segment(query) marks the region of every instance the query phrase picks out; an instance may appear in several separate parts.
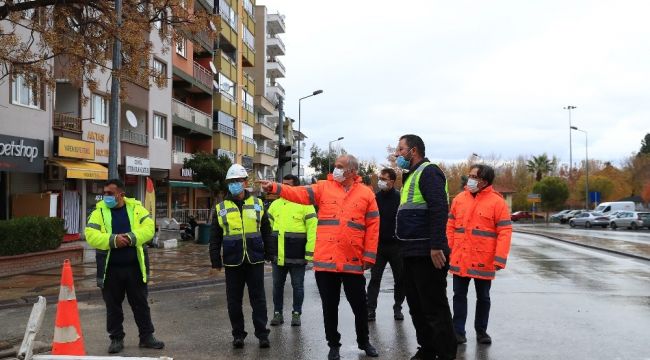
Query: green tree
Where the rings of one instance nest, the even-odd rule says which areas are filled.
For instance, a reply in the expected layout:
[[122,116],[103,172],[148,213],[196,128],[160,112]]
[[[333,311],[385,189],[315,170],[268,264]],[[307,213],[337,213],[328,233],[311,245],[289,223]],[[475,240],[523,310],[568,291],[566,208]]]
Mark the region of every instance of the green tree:
[[[613,201],[619,199],[612,197],[616,189],[615,184],[611,179],[604,176],[596,175],[592,176],[589,176],[589,192],[600,192],[601,201]],[[585,182],[586,180],[584,176],[583,176],[578,179],[577,184],[577,189],[579,192],[579,198],[584,202],[586,194]]]
[[328,158],[329,160],[329,164],[333,169],[336,158],[337,157],[342,154],[346,154],[346,152],[342,147],[339,152],[332,151],[329,155],[327,150],[321,150],[316,144],[312,144],[310,151],[310,155],[311,159],[309,165],[311,167],[315,170],[315,177],[319,180],[325,180],[329,174],[328,165]]
[[206,186],[210,193],[212,201],[217,196],[221,197],[227,190],[227,186],[225,182],[226,173],[232,163],[229,157],[223,155],[219,157],[207,152],[198,152],[193,154],[191,158],[184,160],[184,167],[192,170],[193,174],[193,180],[203,183]]
[[550,160],[545,152],[544,154],[537,156],[533,156],[533,158],[527,162],[527,167],[528,171],[534,174],[536,181],[540,181],[543,177],[549,173],[554,172],[558,161],[554,158]]
[[548,213],[553,210],[557,210],[563,207],[569,196],[569,190],[565,179],[558,177],[545,177],[533,186],[533,192],[541,195],[542,205],[547,214],[546,218],[548,219]]
[[644,138],[641,142],[641,147],[639,151],[639,154],[645,154],[650,155],[650,133],[647,133]]

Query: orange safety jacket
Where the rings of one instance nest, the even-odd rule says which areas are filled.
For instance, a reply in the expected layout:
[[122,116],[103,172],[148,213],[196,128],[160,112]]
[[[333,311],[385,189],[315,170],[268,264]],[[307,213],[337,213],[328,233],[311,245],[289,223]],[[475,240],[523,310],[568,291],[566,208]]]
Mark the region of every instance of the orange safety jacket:
[[511,242],[512,226],[509,209],[501,194],[495,191],[491,185],[477,193],[475,197],[467,189],[455,197],[452,203],[446,230],[449,246],[451,250],[450,261],[450,272],[459,276],[490,280],[495,278],[495,266],[505,268]]
[[333,180],[331,173],[326,181],[318,181],[315,185],[295,187],[274,183],[272,192],[290,201],[307,205],[314,205],[318,207],[318,221],[316,241],[313,260],[313,267],[315,271],[323,271],[362,274],[364,262],[375,264],[379,232],[379,212],[373,191],[361,182],[361,178],[357,176],[351,188],[346,192],[343,185]]

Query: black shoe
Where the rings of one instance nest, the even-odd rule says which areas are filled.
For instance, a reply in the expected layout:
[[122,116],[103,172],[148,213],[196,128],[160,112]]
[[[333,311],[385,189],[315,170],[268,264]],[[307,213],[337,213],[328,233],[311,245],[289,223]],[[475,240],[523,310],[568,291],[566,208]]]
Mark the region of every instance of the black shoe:
[[112,339],[110,344],[108,348],[108,353],[113,354],[121,352],[124,348],[124,344],[123,339]]
[[330,350],[328,354],[328,360],[340,360],[339,347],[330,347]]
[[422,350],[422,348],[418,347],[418,349],[416,353],[413,357],[410,358],[410,360],[423,360],[425,359],[424,354]]
[[456,338],[457,344],[463,344],[467,342],[467,339],[465,335],[462,335],[457,333],[455,334]]
[[397,320],[404,320],[404,316],[401,310],[394,310],[394,319]]
[[374,310],[369,310],[368,313],[368,321],[371,322],[376,320],[376,314]]
[[477,342],[480,344],[491,344],[492,342],[490,335],[486,334],[488,333],[484,331],[477,331]]
[[244,347],[244,339],[242,338],[234,338],[233,343],[232,341],[233,348],[238,349],[240,349]]
[[259,347],[262,348],[269,348],[270,346],[270,342],[268,338],[261,338],[263,339],[259,339]]
[[372,357],[378,357],[379,355],[376,349],[369,343],[368,343],[364,345],[358,345],[359,349],[364,350],[367,356]]
[[140,338],[139,347],[144,348],[159,349],[163,349],[165,345],[164,342],[161,341],[157,339],[152,335],[154,334],[151,334],[146,337],[147,338],[141,339]]

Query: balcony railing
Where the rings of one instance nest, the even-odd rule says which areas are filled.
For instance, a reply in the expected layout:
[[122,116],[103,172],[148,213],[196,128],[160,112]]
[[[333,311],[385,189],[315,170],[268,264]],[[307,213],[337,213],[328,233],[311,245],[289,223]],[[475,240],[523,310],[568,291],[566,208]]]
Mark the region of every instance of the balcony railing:
[[210,115],[183,103],[177,100],[173,99],[172,102],[172,113],[180,118],[185,120],[207,128],[212,129],[213,124],[212,122],[212,118]]
[[196,62],[194,62],[193,73],[194,78],[202,84],[206,86],[211,89],[213,85],[212,83],[214,78],[213,73]]
[[243,141],[250,144],[255,144],[255,140],[252,138],[246,136],[242,136]]
[[192,154],[178,151],[173,151],[172,154],[172,160],[174,164],[184,164],[184,160],[192,157]]
[[227,156],[233,163],[234,161],[234,152],[222,149],[217,149],[217,156],[219,157],[223,155],[223,156]]
[[277,68],[278,67],[283,71],[281,72],[286,73],[286,69],[284,65],[277,59],[268,59],[267,62],[268,66],[269,65],[277,64]]
[[281,39],[277,37],[267,36],[267,46],[268,48],[272,48],[277,47],[277,51],[270,51],[271,49],[267,50],[270,52],[276,55],[284,55],[286,51],[286,49],[285,45]]
[[219,132],[235,137],[236,136],[236,132],[235,129],[232,128],[222,124],[218,124],[218,128],[217,128]]
[[205,31],[203,31],[196,34],[196,39],[198,40],[208,47],[209,50],[212,50],[212,46],[210,46],[211,42],[209,38],[208,33]]
[[265,146],[257,146],[256,148],[256,152],[261,153],[274,157],[276,156],[276,150],[272,148]]
[[54,113],[53,129],[57,129],[62,130],[79,133],[82,133],[81,119],[79,117],[63,113]]
[[122,129],[121,132],[121,141],[122,141],[138,145],[148,146],[148,138],[147,134],[140,133],[131,131],[127,129]]
[[275,130],[277,126],[278,125],[274,122],[265,117],[258,117],[256,120],[256,122],[264,125],[270,129],[273,130]]

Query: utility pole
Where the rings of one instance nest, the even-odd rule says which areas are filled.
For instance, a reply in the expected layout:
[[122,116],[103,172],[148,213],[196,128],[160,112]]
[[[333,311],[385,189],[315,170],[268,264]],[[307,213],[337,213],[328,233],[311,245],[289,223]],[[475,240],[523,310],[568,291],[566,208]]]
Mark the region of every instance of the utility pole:
[[117,22],[117,33],[114,39],[112,59],[111,92],[109,120],[109,162],[108,160],[109,179],[119,178],[117,166],[118,149],[119,141],[118,126],[120,110],[119,94],[120,90],[120,78],[118,74],[121,67],[121,52],[122,46],[119,33],[122,23],[122,0],[115,0],[115,7]]
[[283,172],[281,160],[283,154],[279,154],[283,148],[281,145],[284,145],[284,129],[283,131],[284,122],[283,97],[278,95],[278,132],[277,130],[278,136],[278,164],[276,174],[276,178],[277,182],[281,183],[283,176]]

